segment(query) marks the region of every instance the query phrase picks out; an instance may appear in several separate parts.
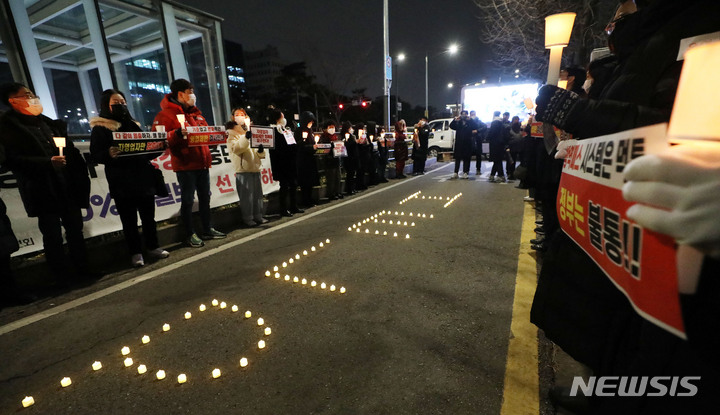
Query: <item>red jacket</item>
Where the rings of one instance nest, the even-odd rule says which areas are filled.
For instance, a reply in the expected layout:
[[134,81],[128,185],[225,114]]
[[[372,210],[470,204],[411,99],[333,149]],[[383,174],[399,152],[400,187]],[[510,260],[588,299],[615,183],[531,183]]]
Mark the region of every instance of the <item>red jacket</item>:
[[161,112],[157,114],[152,125],[164,125],[170,149],[172,170],[176,172],[194,170],[209,169],[211,165],[211,157],[209,147],[207,146],[188,147],[188,140],[184,139],[181,134],[176,134],[176,130],[182,127],[176,117],[179,114],[185,114],[186,123],[192,126],[207,126],[208,124],[197,107],[191,107],[186,110],[179,104],[175,100],[171,101],[171,95],[167,94],[161,102]]

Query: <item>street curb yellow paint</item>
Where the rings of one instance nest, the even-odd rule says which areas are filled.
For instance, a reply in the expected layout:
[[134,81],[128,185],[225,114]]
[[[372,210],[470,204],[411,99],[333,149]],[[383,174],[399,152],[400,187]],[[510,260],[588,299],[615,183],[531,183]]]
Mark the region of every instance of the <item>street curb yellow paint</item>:
[[508,348],[501,415],[535,415],[539,413],[539,387],[537,327],[530,322],[530,311],[537,284],[536,260],[531,256],[530,239],[534,238],[535,217],[533,209],[530,203],[525,203],[518,261],[511,327],[511,334]]

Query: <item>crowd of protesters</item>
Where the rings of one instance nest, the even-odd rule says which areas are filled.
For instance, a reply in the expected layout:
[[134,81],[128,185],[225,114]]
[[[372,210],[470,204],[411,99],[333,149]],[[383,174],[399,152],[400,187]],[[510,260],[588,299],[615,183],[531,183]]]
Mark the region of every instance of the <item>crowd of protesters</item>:
[[[90,154],[93,162],[104,165],[106,180],[121,222],[129,262],[134,267],[143,267],[147,259],[157,260],[169,257],[171,253],[160,247],[155,218],[155,196],[168,196],[163,172],[149,162],[167,151],[181,191],[180,218],[186,245],[196,248],[203,247],[205,240],[226,238],[226,234],[213,228],[210,204],[210,147],[189,145],[188,128],[208,125],[196,103],[193,85],[186,79],[177,79],[171,83],[152,125],[153,131],[166,133],[165,149],[126,156],[115,143],[113,133],[143,131],[129,111],[124,93],[113,89],[103,91],[99,98],[98,116],[91,119]],[[405,121],[396,122],[393,138],[386,137],[385,129],[372,122],[354,125],[344,121],[339,127],[331,120],[319,127],[312,112],[300,113],[298,129],[290,125],[282,111],[275,110],[271,117],[275,146],[269,150],[251,146],[251,119],[243,108],[235,108],[225,125],[229,155],[234,169],[239,202],[240,220],[246,228],[267,223],[261,177],[261,162],[269,152],[274,179],[280,183],[278,197],[281,216],[293,216],[319,203],[313,191],[320,183],[321,173],[326,181],[326,198],[336,200],[387,181],[389,149],[394,141],[397,178],[404,178],[404,165],[408,157]],[[58,288],[66,288],[79,281],[97,279],[102,273],[89,269],[81,209],[89,207],[90,179],[85,160],[68,137],[65,122],[45,117],[40,99],[24,84],[11,83],[0,86],[0,98],[10,109],[0,116],[0,165],[3,171],[11,171],[17,180],[20,196],[28,216],[36,219],[42,236],[46,262]],[[9,256],[19,249],[4,203],[0,203],[0,289],[3,304],[25,303],[36,299],[19,291],[12,276]],[[416,174],[423,173],[429,132],[426,126],[424,133],[413,143]],[[193,220],[193,207],[197,199],[200,227]],[[64,254],[62,229],[66,235],[69,257]],[[56,137],[63,137],[66,144],[55,142]],[[341,179],[341,171],[345,173],[344,190]]]
[[[671,164],[661,157],[629,166],[624,196],[643,205],[662,204],[668,196],[666,167],[689,177],[684,194],[668,210],[692,204],[705,208],[689,214],[681,210],[661,227],[639,206],[633,219],[647,228],[672,236],[679,244],[692,246],[704,255],[696,291],[680,293],[687,340],[670,333],[642,317],[593,260],[560,229],[556,202],[563,162],[553,126],[561,130],[561,140],[571,137],[579,140],[669,121],[682,63],[677,57],[680,40],[720,30],[720,4],[710,0],[662,0],[634,1],[622,1],[607,29],[612,55],[590,63],[587,68],[569,67],[562,72],[568,87],[543,86],[536,100],[536,121],[544,123],[542,135],[532,134],[532,118],[523,127],[520,118],[496,112],[488,127],[472,112],[463,111],[449,125],[456,133],[454,178],[469,178],[471,156],[476,155],[476,175],[482,174],[483,141],[489,142],[490,182],[501,183],[517,178],[539,211],[533,248],[544,255],[530,318],[546,336],[597,376],[699,376],[703,383],[694,399],[596,396],[588,401],[553,389],[556,404],[598,414],[706,413],[720,385],[718,308],[720,304],[720,235],[712,232],[717,219],[716,199],[691,197],[708,189],[695,184],[718,173],[695,163],[701,155],[677,152]],[[37,217],[48,266],[59,283],[67,284],[74,278],[93,278],[98,275],[88,268],[80,209],[88,207],[89,179],[82,157],[68,139],[62,155],[52,137],[68,137],[62,122],[43,116],[40,100],[26,86],[14,83],[0,88],[0,98],[10,109],[0,119],[0,166],[13,172],[28,217]],[[274,177],[279,183],[280,214],[290,217],[318,203],[313,190],[324,175],[328,200],[343,198],[386,180],[390,146],[394,149],[395,178],[404,178],[405,163],[409,158],[406,121],[395,122],[392,141],[379,125],[326,122],[319,126],[312,112],[300,113],[299,128],[291,128],[283,112],[275,109],[271,117],[275,145],[269,152]],[[158,154],[121,158],[110,133],[139,131],[120,91],[108,90],[101,93],[99,116],[91,121],[91,154],[96,162],[104,164],[109,187],[120,216],[131,265],[143,266],[146,257],[161,259],[170,255],[158,245],[153,198],[161,192],[155,168],[148,162]],[[182,193],[181,218],[188,246],[201,247],[205,240],[225,238],[225,234],[213,228],[210,209],[210,154],[207,146],[188,147],[187,126],[206,126],[189,81],[174,80],[153,125],[155,129],[167,131],[167,144]],[[251,119],[238,107],[227,124],[228,146],[236,174],[241,220],[248,227],[265,223],[259,171],[266,149],[249,146]],[[22,302],[11,277],[10,254],[18,249],[4,206],[0,200],[0,269],[3,292]],[[416,123],[412,141],[413,175],[423,174],[430,131],[425,118]],[[196,192],[200,210],[201,228],[193,226],[192,210]],[[658,201],[647,188],[648,181],[664,191]],[[63,253],[62,227],[66,233],[70,258]],[[138,213],[142,223],[142,239],[137,224]],[[342,189],[341,172],[347,177]]]

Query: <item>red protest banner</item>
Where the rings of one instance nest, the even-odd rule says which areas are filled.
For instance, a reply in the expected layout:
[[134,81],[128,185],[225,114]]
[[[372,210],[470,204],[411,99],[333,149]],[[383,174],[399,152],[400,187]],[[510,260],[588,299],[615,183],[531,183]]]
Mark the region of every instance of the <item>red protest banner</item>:
[[584,250],[628,299],[639,314],[646,319],[680,337],[685,338],[679,299],[677,276],[676,244],[672,238],[646,230],[627,218],[625,212],[633,204],[624,200],[622,193],[624,166],[632,160],[645,154],[655,154],[667,148],[666,134],[667,124],[661,124],[581,141],[568,150],[568,155],[565,160],[557,201],[558,217],[563,231]]
[[187,126],[188,138],[188,146],[205,146],[222,144],[227,142],[227,136],[224,126]]

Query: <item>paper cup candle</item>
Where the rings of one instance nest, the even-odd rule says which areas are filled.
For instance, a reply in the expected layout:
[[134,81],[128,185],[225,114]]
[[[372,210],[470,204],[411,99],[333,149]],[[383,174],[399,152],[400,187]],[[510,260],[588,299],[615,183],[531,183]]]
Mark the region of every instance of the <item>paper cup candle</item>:
[[59,149],[59,155],[63,157],[63,148],[66,147],[66,138],[64,137],[53,137],[54,142],[55,144]]

